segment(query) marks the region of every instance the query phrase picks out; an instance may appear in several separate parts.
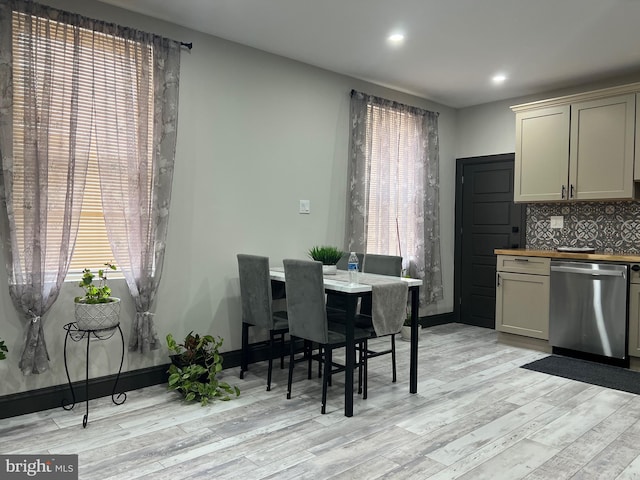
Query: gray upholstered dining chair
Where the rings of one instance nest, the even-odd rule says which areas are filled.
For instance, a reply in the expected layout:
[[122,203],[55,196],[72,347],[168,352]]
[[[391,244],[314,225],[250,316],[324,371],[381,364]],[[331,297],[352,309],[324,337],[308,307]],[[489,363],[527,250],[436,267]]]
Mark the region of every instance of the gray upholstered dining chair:
[[[345,346],[346,338],[345,333],[330,330],[327,316],[323,280],[322,263],[314,261],[285,259],[284,264],[287,307],[289,322],[289,332],[291,340],[287,397],[290,400],[295,361],[294,357],[295,353],[294,340],[298,338],[318,344],[319,349],[318,358],[323,364],[322,387],[322,401],[321,414],[326,412],[327,387],[332,375],[346,368],[333,361],[333,350]],[[367,341],[370,333],[356,328],[354,332],[354,336],[357,347],[361,352],[366,351]],[[366,355],[359,355],[357,362],[359,370],[359,391],[362,391],[362,378],[366,379],[367,372]]]
[[[397,276],[398,278],[402,273],[402,256],[397,256],[370,254],[364,255],[363,270],[364,273],[371,273],[383,275]],[[356,326],[369,329],[375,337],[371,315],[372,315],[372,296],[369,294],[362,297],[360,307],[360,314],[356,320]],[[397,379],[395,334],[390,334],[391,344],[389,349],[377,351],[367,350],[367,357],[372,358],[383,355],[391,354],[392,360],[392,382],[395,383]]]
[[269,270],[269,257],[244,254],[237,254],[242,310],[242,356],[240,378],[244,378],[244,374],[248,368],[249,344],[248,339],[250,327],[254,326],[262,328],[269,332],[269,351],[267,385],[267,391],[271,390],[272,370],[274,351],[274,343],[278,336],[280,340],[280,369],[284,368],[284,335],[289,331],[287,312],[283,311],[273,312],[272,303],[272,291]]

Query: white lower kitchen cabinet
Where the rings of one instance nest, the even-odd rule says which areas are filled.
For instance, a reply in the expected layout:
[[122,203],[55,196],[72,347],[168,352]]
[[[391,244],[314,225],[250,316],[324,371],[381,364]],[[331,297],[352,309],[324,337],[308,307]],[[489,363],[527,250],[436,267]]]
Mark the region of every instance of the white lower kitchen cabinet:
[[549,275],[535,275],[498,271],[497,276],[496,301],[496,330],[503,332],[548,340],[549,314]]
[[631,283],[629,291],[629,328],[628,351],[629,355],[633,357],[640,357],[640,283]]

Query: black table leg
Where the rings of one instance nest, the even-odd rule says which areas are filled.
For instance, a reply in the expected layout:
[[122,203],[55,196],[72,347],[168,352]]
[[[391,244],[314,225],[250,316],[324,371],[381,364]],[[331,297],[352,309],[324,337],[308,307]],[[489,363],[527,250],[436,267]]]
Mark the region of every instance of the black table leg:
[[411,333],[410,356],[410,393],[417,393],[418,365],[418,339],[419,331],[418,333],[419,317],[419,287],[411,287]]
[[345,367],[345,417],[353,417],[353,385],[355,362],[355,352],[354,329],[357,300],[357,295],[345,295],[346,305],[346,337],[345,354],[346,358]]

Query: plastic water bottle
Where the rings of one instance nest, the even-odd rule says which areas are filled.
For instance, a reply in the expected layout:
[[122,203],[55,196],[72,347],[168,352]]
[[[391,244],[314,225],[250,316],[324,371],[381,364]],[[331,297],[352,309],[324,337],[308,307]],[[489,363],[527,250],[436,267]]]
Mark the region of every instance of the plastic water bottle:
[[358,271],[359,263],[358,258],[355,252],[351,252],[348,261],[348,266],[349,278],[350,284],[358,284]]

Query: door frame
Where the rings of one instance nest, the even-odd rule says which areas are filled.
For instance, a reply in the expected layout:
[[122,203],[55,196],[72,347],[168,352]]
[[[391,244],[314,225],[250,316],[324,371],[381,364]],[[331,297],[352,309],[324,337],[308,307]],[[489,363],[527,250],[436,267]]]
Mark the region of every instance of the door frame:
[[[515,153],[503,153],[483,156],[456,158],[455,206],[454,243],[454,321],[459,323],[461,312],[461,271],[462,237],[461,233],[462,225],[462,193],[463,195],[462,180],[464,168],[467,165],[496,163],[510,160],[515,162]],[[522,208],[520,231],[520,245],[525,245],[526,233],[526,208]]]

